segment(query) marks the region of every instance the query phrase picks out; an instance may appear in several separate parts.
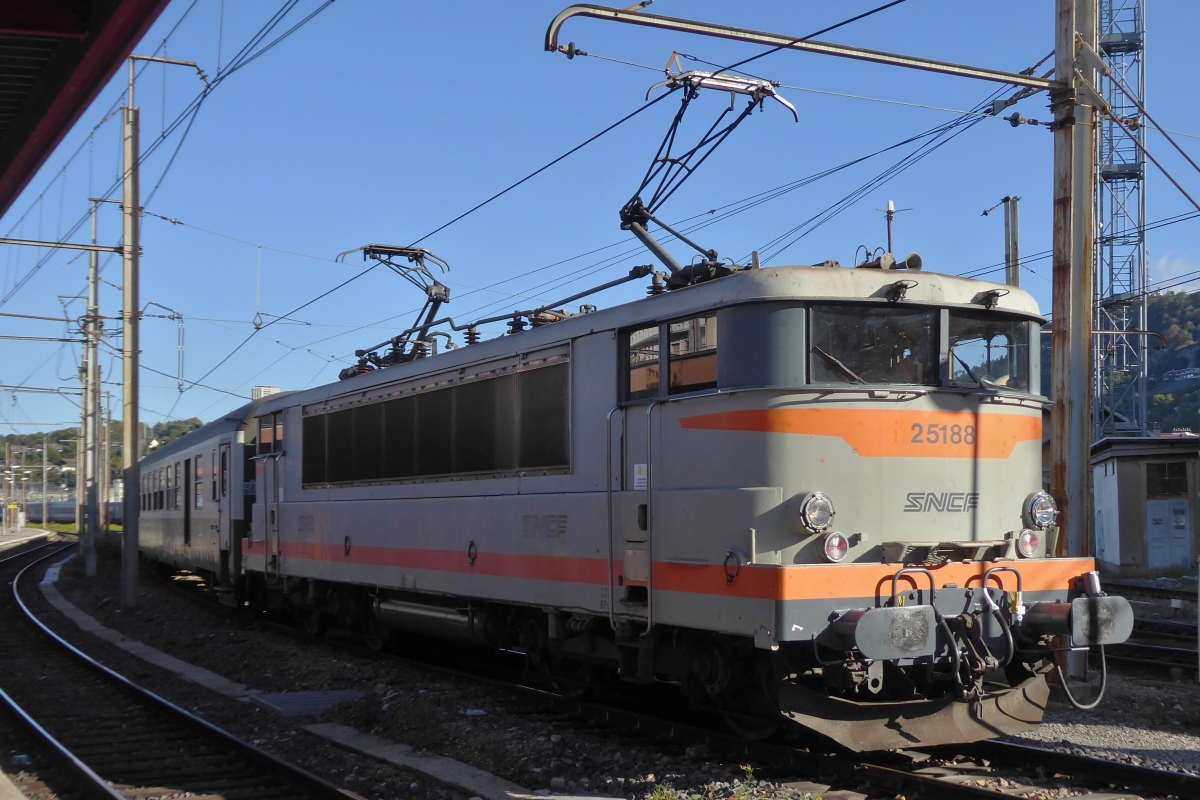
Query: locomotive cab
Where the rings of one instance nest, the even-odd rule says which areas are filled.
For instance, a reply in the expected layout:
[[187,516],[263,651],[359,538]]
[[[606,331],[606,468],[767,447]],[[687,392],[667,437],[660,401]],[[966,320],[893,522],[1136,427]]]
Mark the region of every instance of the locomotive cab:
[[[1132,627],[1128,602],[1101,594],[1090,559],[1060,558],[1054,501],[1041,487],[1042,420],[1049,403],[1040,391],[1040,317],[1031,298],[1019,290],[929,273],[899,281],[885,271],[816,267],[761,270],[728,279],[792,285],[793,297],[734,303],[689,319],[667,321],[625,332],[626,390],[626,487],[645,489],[635,525],[629,496],[613,508],[623,530],[647,528],[657,619],[683,619],[688,626],[749,627],[778,684],[776,699],[783,714],[855,750],[984,738],[1023,729],[1041,718],[1054,651],[1124,641]],[[738,670],[705,669],[709,694],[729,694]],[[705,569],[723,576],[727,589],[714,595],[698,591]],[[753,709],[758,702],[744,688],[730,705]],[[625,551],[625,573],[638,555]]]

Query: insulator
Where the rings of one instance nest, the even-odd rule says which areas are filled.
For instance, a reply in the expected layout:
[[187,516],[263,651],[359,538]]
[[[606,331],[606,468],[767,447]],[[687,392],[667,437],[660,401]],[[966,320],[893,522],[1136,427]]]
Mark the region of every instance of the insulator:
[[646,292],[651,296],[661,295],[665,291],[665,287],[662,273],[656,272],[653,274],[652,283]]
[[426,358],[430,353],[430,347],[428,342],[422,341],[414,342],[414,358],[419,359]]
[[481,339],[481,335],[476,326],[470,326],[466,332],[466,341],[467,345],[471,345],[478,344]]
[[508,324],[509,331],[508,332],[510,335],[518,333],[525,329],[525,321],[519,316],[515,316]]

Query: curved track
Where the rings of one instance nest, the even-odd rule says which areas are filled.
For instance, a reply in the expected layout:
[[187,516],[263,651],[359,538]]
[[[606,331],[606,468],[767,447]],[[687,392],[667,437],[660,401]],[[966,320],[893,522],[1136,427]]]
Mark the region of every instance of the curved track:
[[348,800],[359,797],[248,744],[142,688],[73,647],[37,619],[20,595],[30,589],[29,570],[73,545],[40,556],[28,551],[0,561],[0,580],[12,584],[12,592],[0,597],[0,646],[4,653],[5,668],[0,674],[0,699],[71,774],[82,792],[91,797],[153,799],[191,795],[234,800],[336,798]]

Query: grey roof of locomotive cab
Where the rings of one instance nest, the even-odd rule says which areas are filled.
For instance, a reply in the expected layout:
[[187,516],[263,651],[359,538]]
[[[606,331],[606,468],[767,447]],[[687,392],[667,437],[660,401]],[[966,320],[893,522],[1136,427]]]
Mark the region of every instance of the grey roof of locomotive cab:
[[442,352],[432,357],[385,368],[304,391],[270,396],[261,403],[255,415],[268,414],[286,407],[311,404],[368,390],[380,385],[535,350],[596,332],[628,327],[641,323],[670,319],[738,303],[784,300],[843,300],[887,303],[886,292],[898,279],[917,282],[908,289],[904,303],[981,308],[981,294],[994,290],[1006,292],[997,298],[994,310],[1043,319],[1034,297],[1019,288],[996,283],[921,271],[867,269],[815,266],[792,266],[742,270],[726,277],[580,315],[512,335],[505,335],[476,344]]
[[231,433],[257,416],[256,411],[266,400],[293,394],[289,391],[275,394],[243,405],[161,447],[157,448],[140,460],[139,465],[145,465],[159,461],[196,446],[196,443],[215,437],[223,433]]

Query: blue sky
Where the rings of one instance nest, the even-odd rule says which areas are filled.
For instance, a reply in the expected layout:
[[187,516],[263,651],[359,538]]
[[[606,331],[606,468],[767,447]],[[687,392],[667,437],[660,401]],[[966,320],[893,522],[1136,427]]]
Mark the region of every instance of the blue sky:
[[[175,417],[216,418],[261,383],[292,389],[333,381],[354,349],[378,342],[409,325],[423,298],[404,281],[380,268],[258,334],[207,376],[250,332],[257,311],[269,320],[305,303],[362,270],[361,260],[334,263],[336,254],[369,242],[408,244],[639,107],[661,73],[587,56],[571,60],[542,51],[544,31],[565,0],[498,3],[337,0],[285,41],[225,79],[203,104],[180,147],[183,125],[167,135],[142,169],[143,203],[150,215],[143,219],[142,299],[178,310],[186,319],[185,377],[205,386],[176,391],[177,325],[151,316],[143,320],[143,422]],[[617,277],[651,258],[619,226],[617,212],[636,188],[676,108],[673,98],[655,106],[494,203],[421,243],[451,263],[449,312],[462,320],[550,301]],[[790,87],[779,90],[800,112],[799,124],[777,104],[751,116],[661,211],[666,221],[682,220],[848,161],[955,118],[942,110],[968,110],[999,88],[990,84],[799,53],[781,51],[746,68]],[[889,199],[907,210],[896,219],[896,251],[920,251],[928,270],[958,274],[1002,261],[1002,214],[980,215],[1007,194],[1021,195],[1022,251],[1030,255],[1050,248],[1052,138],[1046,129],[986,119],[778,255],[770,264],[853,263],[856,246],[885,244],[882,210]],[[960,3],[947,0],[912,0],[826,36],[832,41],[1020,72],[1053,50],[1051,0]],[[126,75],[120,71],[0,224],[4,236],[62,238],[88,212],[87,196],[107,190],[119,174],[119,116],[105,117],[120,100]],[[281,5],[278,1],[175,0],[135,52],[166,51],[171,58],[194,60],[214,76]],[[1166,128],[1200,137],[1188,38],[1200,25],[1200,5],[1182,0],[1156,0],[1148,12],[1148,107]],[[880,156],[696,232],[697,240],[738,259],[825,208],[895,161],[901,152]],[[78,317],[86,281],[86,256],[44,253],[5,247],[3,312]],[[761,52],[761,48],[578,18],[562,34],[591,54],[661,69],[674,51],[724,64]],[[879,4],[869,3],[658,1],[649,11],[801,36]],[[77,387],[77,345],[0,342],[0,383],[43,387]],[[154,64],[139,75],[143,146],[149,148],[202,88],[194,72]],[[78,410],[59,397],[5,392],[0,399],[0,430],[26,432],[75,423]],[[1200,220],[1154,230],[1149,241],[1152,280],[1200,269]],[[1151,167],[1148,196],[1151,221],[1186,211],[1191,206]],[[1150,148],[1197,198],[1200,179],[1155,133]],[[711,124],[728,99],[711,91],[692,104],[686,132]],[[114,258],[103,270],[102,311],[119,312],[120,263]],[[1050,310],[1049,264],[1032,262],[1022,283]],[[61,324],[2,319],[0,334],[62,336]],[[639,281],[588,300],[608,306],[644,295]],[[115,245],[121,227],[115,208],[101,211],[100,242]],[[1049,119],[1043,94],[1014,108],[1028,118]],[[302,0],[278,32],[321,5],[320,0]],[[106,380],[119,377],[120,361],[108,350],[102,360]],[[1200,139],[1179,138],[1192,153],[1200,156]],[[914,105],[887,104],[838,95],[857,95]],[[67,238],[80,242],[90,231],[85,224]]]

